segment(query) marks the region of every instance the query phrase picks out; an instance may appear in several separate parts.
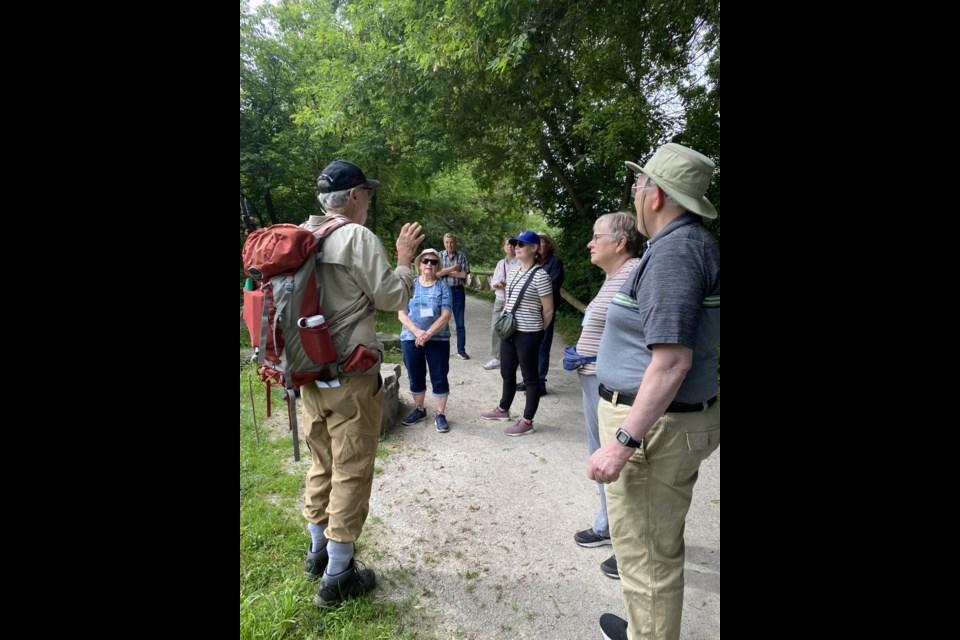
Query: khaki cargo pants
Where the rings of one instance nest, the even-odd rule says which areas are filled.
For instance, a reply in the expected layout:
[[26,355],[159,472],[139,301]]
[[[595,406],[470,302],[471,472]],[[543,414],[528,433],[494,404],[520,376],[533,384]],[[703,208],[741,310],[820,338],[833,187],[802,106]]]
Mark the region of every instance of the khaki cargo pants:
[[[680,636],[684,583],[684,527],[700,465],[720,444],[720,402],[704,411],[688,413],[668,413],[656,422],[639,448],[628,461],[617,481],[607,486],[606,494],[611,534],[628,615],[628,637],[633,640],[678,640]],[[611,440],[631,408],[627,405],[615,405],[601,397],[598,406],[601,444]]]
[[360,534],[368,514],[375,458],[380,433],[383,398],[381,378],[378,374],[361,376],[340,376],[340,388],[320,389],[311,383],[301,387],[302,410],[301,414],[304,437],[312,452],[312,465],[307,473],[305,505],[302,513],[309,522],[327,526],[325,534],[327,539],[342,543],[355,542]]

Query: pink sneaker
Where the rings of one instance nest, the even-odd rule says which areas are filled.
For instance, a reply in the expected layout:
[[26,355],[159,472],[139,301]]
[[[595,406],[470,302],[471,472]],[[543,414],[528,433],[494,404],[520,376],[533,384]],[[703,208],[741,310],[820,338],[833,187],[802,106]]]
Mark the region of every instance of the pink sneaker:
[[504,433],[509,436],[520,436],[535,432],[532,421],[528,423],[525,419],[520,417],[514,425],[509,427],[504,430]]
[[501,421],[510,421],[511,419],[509,411],[503,410],[498,406],[496,408],[490,411],[481,414],[482,419]]

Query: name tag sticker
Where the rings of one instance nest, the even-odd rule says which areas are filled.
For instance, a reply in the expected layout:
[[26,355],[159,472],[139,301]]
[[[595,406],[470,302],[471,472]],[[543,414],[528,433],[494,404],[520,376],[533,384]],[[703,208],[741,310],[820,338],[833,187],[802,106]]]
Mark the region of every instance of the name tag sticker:
[[582,322],[582,326],[586,326],[588,322],[591,312],[590,310],[589,310],[585,312],[584,317]]
[[431,308],[421,308],[420,311],[420,317],[423,318],[433,317],[434,315],[432,306]]

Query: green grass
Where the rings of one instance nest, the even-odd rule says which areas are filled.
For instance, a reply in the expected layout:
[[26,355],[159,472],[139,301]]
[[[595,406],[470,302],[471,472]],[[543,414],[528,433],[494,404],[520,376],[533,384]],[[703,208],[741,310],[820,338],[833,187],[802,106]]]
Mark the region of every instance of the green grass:
[[[318,585],[303,579],[301,572],[309,534],[296,504],[303,492],[305,462],[289,472],[292,447],[290,436],[270,439],[264,425],[260,425],[261,443],[257,444],[250,408],[247,378],[249,366],[240,369],[240,638],[245,639],[301,639],[366,640],[416,637],[405,630],[398,607],[377,597],[377,591],[331,610],[322,610],[311,604]],[[263,386],[256,380],[254,389],[259,418],[263,417]],[[276,389],[273,398],[274,411],[284,416],[286,409]],[[367,538],[365,534],[357,543],[362,550]],[[372,557],[376,555],[372,549],[364,555]],[[308,452],[301,449],[302,456],[309,456]]]
[[377,310],[375,318],[376,331],[386,333],[399,335],[401,331],[402,327],[396,311],[387,311]]
[[[375,318],[376,331],[384,333],[399,335],[401,331],[402,326],[395,311],[377,311]],[[403,363],[402,350],[398,347],[386,346],[383,355],[384,362],[389,363]]]
[[576,344],[579,339],[582,327],[583,315],[568,305],[563,305],[567,308],[561,308],[555,319],[555,341],[561,341],[562,346]]

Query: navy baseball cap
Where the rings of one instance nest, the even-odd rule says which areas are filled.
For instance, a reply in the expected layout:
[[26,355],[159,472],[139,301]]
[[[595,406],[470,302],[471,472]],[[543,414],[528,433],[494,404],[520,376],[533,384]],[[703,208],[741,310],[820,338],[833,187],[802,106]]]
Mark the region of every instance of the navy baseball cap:
[[530,244],[534,244],[539,246],[541,244],[539,235],[532,231],[528,230],[524,230],[516,237],[510,239]]
[[357,187],[378,188],[382,185],[379,181],[366,178],[361,169],[352,163],[341,160],[335,160],[324,169],[317,180],[318,192],[322,194],[349,190]]

